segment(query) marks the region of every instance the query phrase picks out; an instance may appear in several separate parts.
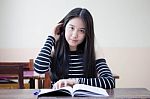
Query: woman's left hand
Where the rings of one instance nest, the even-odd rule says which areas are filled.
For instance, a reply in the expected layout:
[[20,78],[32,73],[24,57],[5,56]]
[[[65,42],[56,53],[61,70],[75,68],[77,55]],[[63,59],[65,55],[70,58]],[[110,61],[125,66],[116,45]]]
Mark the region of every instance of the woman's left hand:
[[54,89],[58,89],[66,86],[71,86],[72,88],[75,83],[76,85],[76,81],[73,79],[60,79],[60,80],[56,82],[53,86]]

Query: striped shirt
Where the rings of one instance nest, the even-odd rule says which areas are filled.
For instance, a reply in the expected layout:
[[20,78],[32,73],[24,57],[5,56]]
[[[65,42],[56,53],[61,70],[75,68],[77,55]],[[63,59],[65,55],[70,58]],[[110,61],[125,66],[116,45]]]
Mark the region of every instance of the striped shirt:
[[[79,53],[75,51],[72,52],[71,51],[68,57],[69,57],[69,66],[68,77],[71,78],[78,78],[78,83],[81,84],[85,84],[89,85],[103,88],[107,89],[114,88],[114,79],[110,70],[106,63],[106,60],[102,58],[96,60],[96,67],[97,77],[95,78],[84,78],[83,69],[84,68],[82,64],[83,64],[83,59],[82,54]],[[34,69],[37,73],[41,73],[41,74],[46,72],[50,69],[52,63],[51,58],[52,45],[53,47],[55,43],[55,40],[52,36],[48,36],[48,37],[44,46],[41,50],[36,59],[35,60],[34,65]]]

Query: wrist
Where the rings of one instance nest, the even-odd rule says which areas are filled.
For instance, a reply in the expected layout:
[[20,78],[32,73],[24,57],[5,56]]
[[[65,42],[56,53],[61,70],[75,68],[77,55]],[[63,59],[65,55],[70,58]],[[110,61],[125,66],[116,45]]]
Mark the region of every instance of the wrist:
[[56,40],[54,36],[50,35],[51,36],[47,36],[52,39],[53,44],[55,44]]

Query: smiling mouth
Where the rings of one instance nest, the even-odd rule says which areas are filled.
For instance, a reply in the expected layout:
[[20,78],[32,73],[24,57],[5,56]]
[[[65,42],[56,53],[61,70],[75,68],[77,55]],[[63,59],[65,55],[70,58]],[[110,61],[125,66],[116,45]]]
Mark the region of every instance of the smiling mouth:
[[77,42],[79,40],[70,40],[73,42]]

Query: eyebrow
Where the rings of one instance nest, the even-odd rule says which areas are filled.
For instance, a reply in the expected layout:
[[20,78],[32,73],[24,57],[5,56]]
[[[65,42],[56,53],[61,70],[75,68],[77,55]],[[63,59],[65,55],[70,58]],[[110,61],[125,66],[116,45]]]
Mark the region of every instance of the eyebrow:
[[[74,25],[70,24],[68,25],[75,27]],[[79,29],[84,29],[85,31],[85,28],[81,28]]]

